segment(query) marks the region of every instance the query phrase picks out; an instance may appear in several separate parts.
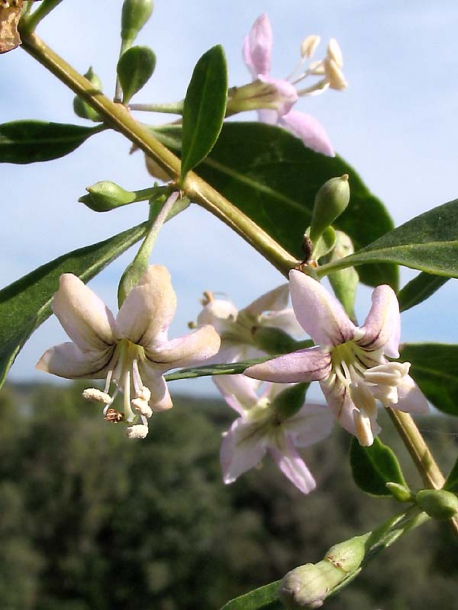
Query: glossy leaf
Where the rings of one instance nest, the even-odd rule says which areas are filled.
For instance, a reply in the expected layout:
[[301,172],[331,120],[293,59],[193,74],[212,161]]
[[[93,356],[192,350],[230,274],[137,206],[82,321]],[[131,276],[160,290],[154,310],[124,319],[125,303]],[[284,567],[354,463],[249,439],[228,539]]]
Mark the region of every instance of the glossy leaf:
[[104,126],[91,127],[31,120],[21,120],[0,125],[0,163],[27,164],[52,160],[67,155],[76,149],[88,138],[104,129]]
[[421,272],[401,289],[397,295],[401,312],[411,308],[426,300],[446,283],[451,278],[437,275],[433,275],[423,272]]
[[117,65],[117,73],[123,93],[122,103],[127,104],[136,93],[141,90],[151,77],[154,72],[156,61],[156,57],[153,51],[149,47],[143,46],[136,46],[130,48],[121,55]]
[[223,606],[220,610],[283,610],[284,606],[279,600],[277,595],[280,584],[281,581],[276,581],[252,591],[230,601]]
[[428,400],[440,411],[453,415],[458,416],[458,345],[453,345],[434,343],[425,343],[421,344],[405,344],[401,350],[401,360],[411,362],[410,373]]
[[374,242],[362,250],[340,261],[335,267],[342,267],[372,263],[390,262],[421,270],[428,273],[451,277],[458,277],[458,200],[454,200],[433,209],[412,219]]
[[86,282],[96,275],[111,262],[145,235],[147,228],[147,224],[141,224],[104,241],[68,253],[42,266],[0,291],[0,386],[4,381],[5,377],[15,358],[30,335],[51,314],[51,302],[58,285],[59,278],[62,273],[72,272]]
[[199,60],[194,69],[184,102],[183,115],[183,136],[181,178],[183,180],[187,172],[198,164],[209,154],[218,138],[222,127],[226,109],[227,93],[228,88],[226,59],[222,47],[217,45],[205,53]]
[[386,483],[393,482],[407,487],[397,458],[393,451],[376,438],[370,447],[362,447],[359,443],[356,438],[353,438],[350,449],[350,463],[352,470],[353,477],[357,485],[365,492],[371,495],[391,497],[391,492],[386,488]]
[[[231,122],[225,124],[215,145],[209,156],[197,169],[197,173],[258,224],[297,259],[303,259],[302,244],[305,229],[310,225],[315,196],[319,189],[328,179],[345,174],[349,175],[351,196],[348,208],[335,222],[334,227],[345,232],[351,237],[357,251],[393,229],[394,225],[384,206],[368,189],[354,169],[338,156],[333,158],[322,155],[304,147],[301,141],[288,132],[278,127],[257,123],[241,123]],[[396,289],[398,280],[397,267],[390,264],[362,266],[358,271],[362,281],[372,286],[387,282]],[[176,127],[154,130],[155,135],[176,152],[180,150],[180,130]]]

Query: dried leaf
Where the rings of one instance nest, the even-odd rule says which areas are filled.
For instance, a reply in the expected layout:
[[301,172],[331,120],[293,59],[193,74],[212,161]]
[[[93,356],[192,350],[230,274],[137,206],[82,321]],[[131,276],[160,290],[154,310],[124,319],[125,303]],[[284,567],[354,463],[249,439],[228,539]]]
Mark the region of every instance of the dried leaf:
[[0,53],[4,53],[14,49],[21,44],[21,40],[17,28],[21,14],[23,4],[23,0],[0,0]]

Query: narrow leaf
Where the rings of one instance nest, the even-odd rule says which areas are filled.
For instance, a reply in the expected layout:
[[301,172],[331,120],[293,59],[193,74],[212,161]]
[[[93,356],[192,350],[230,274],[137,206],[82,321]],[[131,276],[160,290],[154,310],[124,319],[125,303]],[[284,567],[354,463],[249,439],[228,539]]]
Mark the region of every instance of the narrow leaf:
[[393,451],[376,437],[371,447],[362,447],[355,437],[351,441],[350,454],[350,463],[352,470],[353,477],[357,485],[365,492],[371,495],[380,496],[391,497],[391,493],[386,486],[386,482],[394,482],[407,487],[397,458]]
[[68,253],[42,266],[0,291],[0,386],[4,383],[5,377],[15,358],[30,335],[50,315],[52,298],[58,287],[59,276],[63,273],[69,272],[79,276],[85,283],[93,277],[146,234],[147,224],[143,223],[106,240]]
[[21,120],[0,125],[0,163],[27,164],[52,160],[67,155],[76,149],[88,138],[104,129],[104,126],[90,127],[84,127],[76,125],[29,120]]
[[340,268],[368,263],[375,263],[392,262],[429,273],[451,277],[458,277],[458,200],[454,200],[418,216],[392,231],[356,253],[343,259],[337,263],[320,268],[327,273],[334,268]]
[[248,361],[229,364],[219,364],[181,369],[175,372],[165,375],[166,381],[172,381],[205,376],[233,374],[242,374],[248,366],[269,360],[270,356],[262,358],[254,359]]
[[278,598],[278,591],[281,581],[276,581],[252,591],[230,601],[223,606],[220,610],[281,610],[285,608]]
[[453,345],[434,343],[424,343],[422,344],[405,344],[401,350],[401,359],[411,363],[410,373],[426,397],[438,410],[458,417],[458,345]]
[[[281,128],[259,123],[243,123],[232,122],[224,124],[219,138],[210,154],[198,168],[197,173],[252,219],[276,240],[282,247],[299,259],[303,258],[302,246],[304,231],[310,225],[315,195],[324,182],[331,178],[348,174],[351,195],[348,209],[334,222],[334,227],[347,233],[352,239],[355,250],[359,250],[393,229],[394,225],[387,211],[379,199],[372,194],[354,169],[340,157],[326,157],[305,147],[300,140]],[[361,281],[372,286],[386,283],[397,289],[398,275],[397,266],[390,264],[375,264],[362,267],[359,271]],[[179,153],[181,145],[181,131],[177,126],[153,130],[155,135],[167,146]]]
[[421,272],[401,289],[397,295],[401,312],[405,311],[417,305],[427,299],[446,283],[451,278],[437,275],[433,275],[423,272]]
[[223,123],[226,109],[227,93],[228,88],[226,59],[222,47],[218,45],[209,50],[200,58],[195,67],[187,91],[184,103],[183,116],[183,135],[181,181],[183,181],[187,172],[201,162],[211,151],[220,133]]
[[123,93],[123,104],[127,104],[136,93],[141,90],[151,77],[154,72],[156,61],[156,57],[153,51],[149,47],[143,46],[134,46],[123,53],[118,62],[117,67],[117,73]]

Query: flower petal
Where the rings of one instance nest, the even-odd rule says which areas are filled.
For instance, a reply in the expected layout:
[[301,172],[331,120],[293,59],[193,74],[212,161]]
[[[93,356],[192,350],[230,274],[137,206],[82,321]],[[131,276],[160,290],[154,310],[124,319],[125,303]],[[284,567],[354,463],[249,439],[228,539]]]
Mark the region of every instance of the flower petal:
[[348,317],[339,301],[335,298],[317,281],[297,270],[292,270],[289,275],[290,279],[290,288],[292,304],[297,318],[303,328],[319,346],[335,346],[353,338],[355,327]]
[[220,346],[221,340],[213,326],[208,325],[198,329],[192,333],[179,338],[174,339],[156,348],[150,349],[145,349],[145,353],[151,365],[156,367],[163,372],[172,368],[176,368],[186,366],[196,365],[206,360],[217,353]]
[[82,351],[73,343],[68,342],[53,347],[47,350],[41,357],[36,366],[37,369],[63,378],[72,379],[82,378],[101,379],[106,376],[107,369],[114,351],[114,347],[110,347],[103,351],[99,350],[95,351]]
[[[259,81],[271,85],[272,98],[271,103],[275,104],[275,109],[277,113],[277,120],[290,112],[293,106],[297,101],[299,97],[295,86],[283,79],[275,79],[269,76],[259,75]],[[268,119],[267,123],[270,123],[270,119]],[[263,120],[262,122],[267,122]]]
[[398,350],[400,338],[400,316],[398,300],[392,288],[387,285],[380,285],[372,292],[372,307],[361,329],[364,333],[363,339],[358,340],[358,345],[364,348],[377,349],[382,347],[385,354],[390,357],[399,358],[399,352]]
[[151,265],[134,288],[130,291],[121,307],[116,319],[117,335],[119,339],[126,338],[146,348],[158,345],[167,340],[167,332],[176,310],[176,296],[172,286],[169,272],[163,265]]
[[273,41],[272,31],[270,22],[266,14],[262,14],[257,19],[250,30],[249,35],[245,37],[243,49],[243,58],[254,79],[259,75],[268,75],[270,71],[271,52]]
[[82,350],[94,351],[99,350],[104,351],[115,342],[113,330],[115,324],[113,315],[100,298],[75,275],[67,273],[60,276],[59,288],[53,299],[52,309],[69,337]]
[[227,404],[241,415],[245,415],[245,411],[256,405],[260,401],[256,391],[261,382],[253,379],[250,379],[245,376],[241,375],[221,375],[213,376],[213,380],[216,385],[222,394]]
[[272,311],[281,311],[287,307],[289,298],[289,288],[288,284],[284,284],[264,294],[241,311],[256,317],[261,315],[263,312]]
[[334,422],[332,411],[325,405],[306,403],[295,415],[285,420],[282,425],[287,430],[289,435],[293,441],[295,446],[302,447],[306,447],[318,442],[329,436],[332,430]]
[[228,300],[220,299],[216,299],[209,302],[199,314],[197,318],[197,325],[202,326],[210,324],[214,326],[219,335],[228,331],[237,318],[238,311],[234,304]]
[[268,312],[260,316],[259,323],[263,326],[273,327],[280,329],[294,337],[300,337],[304,335],[304,331],[298,321],[292,308],[289,308],[279,312]]
[[291,383],[306,382],[325,379],[329,375],[331,366],[331,357],[329,353],[319,348],[311,348],[290,353],[249,367],[244,371],[244,375],[255,379],[283,383]]
[[408,375],[405,375],[397,389],[398,393],[398,403],[390,405],[391,408],[407,412],[419,414],[427,414],[429,411],[428,403],[425,397],[412,378]]
[[314,490],[316,486],[315,479],[305,464],[302,458],[296,450],[292,441],[286,434],[284,440],[285,447],[282,452],[275,446],[269,446],[269,451],[283,473],[302,493],[306,494]]
[[259,463],[265,454],[266,448],[257,435],[251,433],[252,426],[244,421],[242,418],[238,418],[232,425],[230,429],[223,437],[220,453],[220,457],[223,474],[223,481],[227,484],[234,482],[240,475],[254,467]]
[[143,383],[150,390],[151,394],[149,401],[149,405],[153,411],[158,412],[170,409],[173,405],[167,385],[162,375],[156,370],[142,363],[139,368]]
[[302,140],[304,145],[314,151],[330,157],[335,157],[335,152],[326,131],[319,121],[309,114],[294,110],[291,110],[279,118],[278,124],[289,131]]

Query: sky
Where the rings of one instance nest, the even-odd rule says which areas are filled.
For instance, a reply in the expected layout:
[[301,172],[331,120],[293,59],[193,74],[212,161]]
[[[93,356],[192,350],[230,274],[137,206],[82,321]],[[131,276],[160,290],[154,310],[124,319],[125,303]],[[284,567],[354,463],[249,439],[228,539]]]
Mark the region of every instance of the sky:
[[[345,92],[328,91],[321,96],[302,98],[296,107],[315,116],[325,126],[337,152],[358,171],[367,185],[385,204],[398,225],[427,210],[458,197],[456,152],[458,95],[458,6],[455,1],[401,0],[384,2],[373,0],[259,0],[223,2],[216,0],[156,0],[153,17],[140,33],[136,43],[150,46],[158,57],[154,77],[132,101],[137,103],[172,102],[183,99],[195,62],[213,45],[222,44],[227,55],[230,86],[246,84],[251,79],[241,57],[242,40],[259,14],[268,13],[274,36],[272,76],[287,77],[298,61],[300,42],[310,33],[322,36],[317,58],[331,37],[337,38],[343,52],[345,76],[350,86]],[[144,220],[147,212],[141,203],[106,214],[94,214],[77,201],[88,186],[100,180],[113,180],[130,191],[152,185],[140,153],[129,155],[129,142],[113,132],[95,136],[71,155],[52,162],[23,166],[1,165],[2,202],[0,286],[4,286],[63,253],[105,239]],[[195,205],[163,229],[150,260],[168,266],[178,298],[177,316],[170,333],[172,337],[187,333],[187,323],[197,318],[201,293],[206,289],[225,293],[241,308],[284,281],[277,271],[230,230]],[[64,0],[41,25],[37,33],[58,53],[82,73],[92,65],[103,82],[105,92],[112,96],[119,43],[121,0]],[[84,124],[72,111],[73,94],[21,49],[0,56],[0,123],[29,118]],[[403,341],[458,342],[458,327],[454,314],[458,296],[457,284],[453,279],[434,297],[403,316]],[[12,368],[10,379],[50,381],[50,377],[33,369],[36,362],[47,347],[67,340],[56,319],[50,319],[32,336]],[[115,310],[118,279],[134,254],[131,249],[89,284]],[[185,390],[211,391],[211,381],[190,381]],[[170,120],[168,116],[136,114],[140,120],[157,124]],[[359,307],[363,320],[371,292],[363,288]],[[412,276],[412,272],[402,272],[404,282]]]

